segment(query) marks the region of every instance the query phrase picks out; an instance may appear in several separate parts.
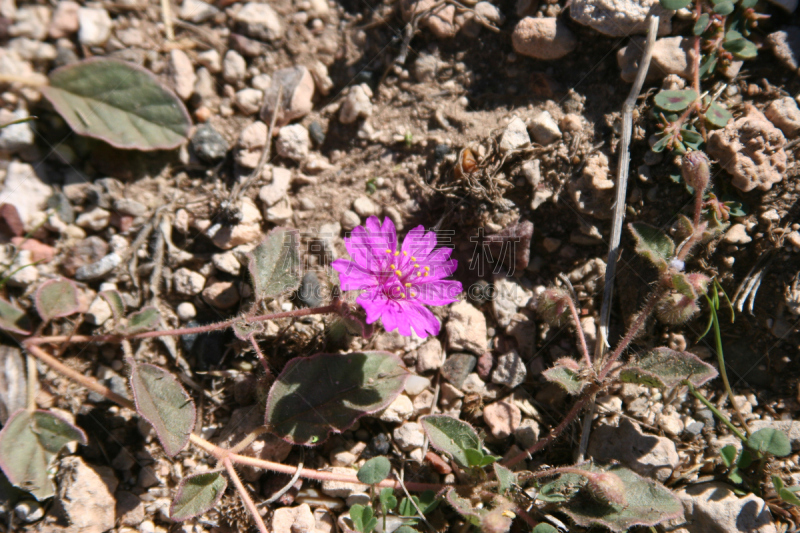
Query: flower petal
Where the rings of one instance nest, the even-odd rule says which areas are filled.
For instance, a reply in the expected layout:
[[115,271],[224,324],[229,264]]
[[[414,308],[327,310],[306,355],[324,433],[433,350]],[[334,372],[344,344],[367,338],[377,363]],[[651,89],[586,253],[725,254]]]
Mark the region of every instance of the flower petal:
[[421,224],[408,232],[403,241],[401,250],[410,256],[414,256],[419,260],[424,260],[431,252],[434,248],[437,242],[436,235],[433,231],[426,232]]
[[381,279],[363,268],[355,262],[344,259],[337,259],[331,263],[332,268],[341,274],[339,277],[342,290],[362,290],[372,288],[378,286]]
[[[437,336],[439,333],[441,325],[436,317],[429,309],[414,301],[401,301],[400,306],[402,309],[402,317],[407,324],[411,326],[418,337],[424,338],[430,335]],[[399,332],[404,335],[410,335],[410,333],[404,333],[402,329],[398,328]]]
[[367,317],[366,323],[371,324],[380,319],[385,310],[391,301],[385,296],[380,288],[375,288],[364,292],[356,298],[356,302],[365,310]]
[[462,284],[454,280],[439,280],[435,282],[416,285],[412,289],[414,295],[413,300],[423,304],[436,306],[447,305],[456,301],[463,290]]

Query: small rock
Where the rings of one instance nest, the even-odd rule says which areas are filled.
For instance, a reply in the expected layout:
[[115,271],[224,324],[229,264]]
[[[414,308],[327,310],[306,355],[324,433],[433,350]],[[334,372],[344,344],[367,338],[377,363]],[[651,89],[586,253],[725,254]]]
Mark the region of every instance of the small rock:
[[130,492],[124,491],[119,491],[115,493],[116,501],[116,515],[121,525],[125,526],[134,527],[139,526],[145,518],[145,510],[144,505],[138,496]]
[[[649,81],[655,81],[669,75],[676,75],[686,79],[691,79],[693,58],[692,39],[677,36],[658,39],[653,48],[653,54],[646,78]],[[617,53],[617,62],[621,70],[621,78],[628,83],[633,83],[639,68],[639,64],[643,51],[645,42],[644,38],[634,37],[628,46],[621,48]]]
[[385,422],[399,423],[410,418],[413,413],[413,404],[410,398],[404,394],[401,394],[380,414],[379,419]]
[[288,198],[284,198],[278,202],[265,210],[265,218],[267,221],[277,225],[283,224],[289,221],[293,215],[293,210],[290,202]]
[[260,117],[266,123],[271,123],[272,115],[277,104],[278,93],[281,92],[280,114],[275,121],[277,126],[283,126],[296,119],[304,117],[313,109],[313,99],[315,88],[313,77],[308,69],[302,65],[278,70],[272,74],[272,83],[270,87],[265,93],[264,103]]
[[506,401],[498,401],[488,405],[484,409],[483,418],[493,436],[499,439],[504,439],[510,436],[520,426],[521,420],[521,410],[515,405]]
[[[197,60],[199,65],[206,68],[209,73],[219,74],[222,70],[222,59],[218,51],[214,49],[211,49],[197,54]],[[215,95],[217,91],[213,90],[213,95]],[[197,94],[201,94],[201,91],[196,91]],[[200,69],[198,69],[198,76],[199,78]]]
[[227,252],[212,255],[212,263],[218,270],[234,276],[239,276],[241,265],[234,252],[229,251]]
[[101,231],[107,227],[111,218],[111,213],[108,211],[99,207],[96,207],[86,212],[79,215],[75,222],[76,225],[82,228],[95,232]]
[[486,352],[479,357],[477,362],[476,369],[477,374],[485,381],[489,380],[495,361],[494,357],[491,352]]
[[38,280],[39,274],[39,270],[33,263],[32,252],[29,250],[19,250],[14,261],[9,268],[9,272],[13,272],[8,278],[8,284],[17,287],[26,288],[32,285]]
[[273,206],[286,197],[290,187],[292,174],[290,170],[280,167],[274,167],[271,173],[272,179],[271,183],[262,187],[259,192],[259,199],[263,202],[265,206]]
[[271,531],[275,533],[316,533],[316,520],[308,504],[303,504],[296,507],[279,507],[274,512],[271,521]]
[[255,39],[270,41],[281,39],[285,31],[284,26],[275,10],[268,3],[248,2],[242,8],[232,15],[232,20],[242,26],[244,32],[249,36]]
[[440,371],[442,376],[448,381],[456,387],[461,388],[465,380],[475,367],[477,362],[477,358],[471,354],[461,353],[455,353],[449,355],[442,366]]
[[570,180],[568,187],[573,200],[579,211],[597,218],[611,218],[612,214],[607,206],[613,201],[614,189],[614,181],[609,178],[609,164],[607,156],[603,153],[597,153],[588,157],[581,176],[577,179]]
[[196,77],[192,63],[187,54],[179,49],[174,49],[170,51],[169,62],[169,66],[172,85],[177,95],[183,100],[188,100],[194,92]]
[[19,520],[24,523],[30,523],[35,522],[44,517],[44,509],[40,503],[35,500],[23,500],[14,507],[14,513]]
[[227,250],[243,244],[248,244],[260,240],[262,235],[261,228],[261,214],[252,200],[248,197],[244,197],[238,206],[241,216],[241,221],[234,226],[226,225],[216,225],[209,228],[208,233],[215,245],[222,249]]
[[745,244],[751,242],[752,238],[747,234],[746,227],[742,224],[737,223],[732,225],[725,234],[723,241],[733,244]]
[[176,313],[179,319],[185,322],[190,320],[194,318],[197,313],[194,305],[190,302],[181,302],[176,308]]
[[238,141],[239,149],[236,153],[236,161],[242,166],[248,168],[255,168],[260,160],[261,154],[265,147],[268,130],[267,125],[260,121],[256,121],[246,127],[241,133]]
[[492,309],[498,324],[503,327],[509,326],[518,309],[525,307],[533,295],[532,292],[525,289],[513,278],[498,273],[493,280],[495,297],[492,303]]
[[644,476],[650,476],[662,482],[666,480],[680,463],[675,444],[668,438],[649,435],[642,433],[639,426],[626,418],[621,418],[618,427],[606,425],[601,425],[593,431],[588,448],[588,455],[601,462],[618,461],[640,474]]
[[77,456],[72,456],[62,459],[58,477],[60,481],[58,487],[55,503],[59,511],[66,519],[69,524],[78,531],[99,533],[112,529],[115,525],[115,510],[116,502],[113,496],[118,483],[111,468],[102,466],[90,466]]
[[53,189],[41,180],[32,166],[26,163],[11,161],[7,167],[5,180],[0,191],[0,203],[9,203],[14,205],[26,231],[32,230],[34,225],[37,221],[37,215],[45,209],[48,199],[53,193]]
[[113,206],[113,210],[123,214],[129,215],[135,217],[139,217],[144,216],[147,212],[147,207],[143,204],[130,198],[119,198],[114,201]]
[[420,424],[415,422],[407,422],[394,429],[393,436],[395,442],[402,451],[409,451],[415,448],[424,446],[425,434]]
[[78,9],[79,29],[78,39],[82,45],[91,47],[104,45],[111,35],[113,23],[107,11],[101,8],[88,8],[82,7]]
[[112,311],[110,306],[106,300],[100,297],[96,297],[91,303],[85,316],[86,321],[90,324],[97,326],[103,325],[112,315]]
[[366,84],[362,84],[351,87],[341,106],[339,116],[340,122],[344,124],[351,124],[355,122],[360,118],[365,118],[371,116],[373,111],[373,107],[371,100],[373,94],[371,88]]
[[215,163],[224,158],[229,148],[228,144],[224,137],[218,132],[208,123],[199,126],[195,132],[191,140],[191,145],[193,150],[199,159],[207,163]]
[[538,441],[540,433],[540,428],[538,423],[536,420],[529,418],[525,418],[514,432],[514,434],[516,441],[522,449],[527,449],[534,445]]
[[187,268],[183,267],[177,270],[173,273],[172,282],[173,290],[176,294],[184,296],[193,296],[199,294],[204,288],[206,281],[204,276]]
[[279,156],[301,162],[308,157],[310,149],[310,139],[308,131],[302,124],[292,124],[281,128],[278,134],[276,142],[276,150]]
[[259,90],[251,88],[246,88],[237,92],[234,96],[234,103],[239,110],[246,116],[255,115],[261,108],[263,97],[263,92]]
[[497,360],[497,366],[492,375],[492,382],[501,385],[513,388],[523,383],[527,376],[527,370],[524,362],[516,350],[515,350],[500,356]]
[[663,412],[656,415],[656,424],[669,436],[676,437],[684,431],[684,424],[679,415],[676,413],[667,414]]
[[562,134],[557,124],[548,111],[544,111],[531,120],[530,129],[534,139],[538,144],[547,145],[561,138]]
[[75,279],[79,281],[89,281],[99,279],[105,276],[115,269],[122,261],[121,256],[113,252],[93,263],[84,265],[76,269],[75,274]]
[[486,383],[483,381],[478,373],[472,372],[467,377],[460,388],[466,393],[471,394],[478,394],[482,396],[486,395]]
[[178,14],[179,18],[195,24],[202,23],[216,16],[221,11],[214,6],[201,0],[183,0]]
[[711,482],[688,487],[677,492],[676,496],[684,503],[685,517],[689,524],[687,530],[691,533],[777,533],[771,514],[763,499],[751,493],[743,497],[739,497],[731,486],[721,482]]
[[431,380],[425,377],[411,374],[408,378],[406,382],[404,392],[413,398],[431,386]]
[[730,121],[725,128],[710,133],[707,149],[709,156],[719,161],[720,165],[732,175],[732,184],[744,192],[748,192],[756,188],[762,191],[768,190],[783,179],[787,166],[787,155],[783,147],[787,143],[781,131],[770,123],[763,114],[751,105],[746,105],[744,115],[734,121]]
[[340,221],[342,228],[348,231],[352,230],[356,227],[361,224],[361,220],[359,216],[354,212],[350,210],[345,210],[342,214]]
[[[321,491],[325,494],[332,497],[346,499],[354,493],[365,493],[370,486],[358,483],[350,483],[338,481],[323,481],[321,485]],[[336,474],[343,475],[341,474],[352,476],[356,470],[348,467],[333,467],[329,470]],[[295,533],[294,529],[291,533]]]
[[446,325],[448,351],[460,351],[465,350],[480,355],[488,351],[486,321],[484,314],[466,301],[459,301],[450,307],[448,319]]
[[203,299],[215,308],[222,309],[228,309],[234,306],[238,303],[240,297],[239,292],[234,282],[220,281],[211,278],[207,287],[202,292]]
[[660,5],[659,0],[575,0],[570,6],[570,16],[576,22],[590,27],[603,34],[614,37],[626,37],[632,34],[645,34],[647,30],[647,17],[652,14],[659,17],[658,35],[665,35],[671,32],[671,21],[674,11],[666,9]]
[[443,364],[445,360],[445,355],[440,341],[433,337],[429,339],[417,349],[416,369],[418,373],[421,373],[434,370],[438,370]]
[[518,22],[512,34],[512,43],[515,51],[522,55],[543,60],[552,60],[561,58],[576,48],[578,41],[575,36],[564,23],[555,18],[546,17],[542,18],[532,17],[526,17]]
[[380,208],[369,198],[365,196],[359,196],[353,203],[353,209],[360,217],[365,218],[372,216],[377,216],[380,212]]
[[785,26],[782,30],[771,33],[766,39],[766,43],[770,45],[774,54],[778,59],[785,66],[796,73],[800,72],[800,28],[793,26]]
[[[30,121],[7,125],[0,130],[0,152],[6,152],[11,154],[20,153],[24,159],[28,158],[24,156],[34,147],[35,136]],[[21,107],[13,113],[8,113],[4,111],[0,111],[0,120],[5,124],[24,119],[29,118],[29,114],[25,108]]]
[[45,5],[25,5],[18,8],[14,17],[14,23],[9,29],[6,25],[8,35],[12,37],[24,37],[32,39],[36,41],[42,41],[46,39],[51,17],[51,12],[49,7]]
[[223,76],[224,80],[230,83],[235,84],[243,81],[246,75],[247,64],[244,58],[240,54],[233,50],[228,50],[224,56],[222,68]]
[[800,110],[795,99],[788,97],[784,97],[775,100],[770,103],[765,112],[766,117],[776,126],[789,138],[793,138],[800,130]]
[[515,116],[509,123],[502,135],[500,140],[499,147],[501,152],[506,152],[516,150],[524,147],[530,144],[530,138],[525,124],[520,118]]

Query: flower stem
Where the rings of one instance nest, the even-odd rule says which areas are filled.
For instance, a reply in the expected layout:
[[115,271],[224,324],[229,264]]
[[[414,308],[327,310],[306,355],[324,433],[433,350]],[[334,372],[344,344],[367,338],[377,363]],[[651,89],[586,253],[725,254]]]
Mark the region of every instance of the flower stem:
[[238,319],[249,323],[280,319],[284,318],[297,317],[337,312],[341,303],[337,301],[329,305],[316,308],[306,308],[283,312],[252,317],[234,318],[222,322],[189,328],[183,328],[145,332],[131,335],[110,335],[88,336],[81,335],[65,336],[47,336],[30,338],[25,343],[29,345],[51,343],[60,343],[69,341],[76,342],[119,342],[127,340],[150,338],[164,336],[177,336],[191,334],[199,334],[231,327]]
[[577,309],[571,297],[570,296],[567,300],[573,320],[577,331],[577,335],[583,355],[585,364],[588,368],[594,370],[591,359],[585,339],[585,335],[582,327]]
[[[99,394],[123,407],[136,411],[135,403],[115,393],[92,378],[84,375],[77,371],[68,367],[36,345],[26,343],[26,349],[37,358],[59,373],[90,390]],[[297,467],[240,455],[215,445],[193,433],[190,437],[190,442],[208,453],[219,461],[228,458],[234,463],[292,475],[297,471]],[[354,471],[352,475],[306,469],[301,469],[300,477],[322,481],[331,481],[360,484]],[[407,482],[406,485],[410,490],[419,491],[431,490],[438,491],[445,487],[441,484]],[[399,489],[401,484],[395,480],[387,479],[378,484],[379,487],[388,487]]]
[[714,415],[718,418],[744,443],[748,438],[738,430],[727,417],[716,408],[703,394],[699,392],[689,380],[684,380],[683,384],[687,386],[691,394],[693,395],[707,407],[711,410]]
[[245,505],[255,521],[260,533],[269,533],[269,532],[248,491],[241,481],[229,457],[226,457],[222,462],[226,469],[237,490]]

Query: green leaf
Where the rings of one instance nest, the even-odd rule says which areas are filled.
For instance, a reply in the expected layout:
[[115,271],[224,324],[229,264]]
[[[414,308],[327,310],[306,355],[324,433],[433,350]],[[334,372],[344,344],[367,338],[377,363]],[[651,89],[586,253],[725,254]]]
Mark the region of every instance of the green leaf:
[[157,308],[152,306],[148,306],[128,316],[127,324],[123,326],[121,324],[117,329],[122,333],[131,335],[156,329],[160,321],[160,314]]
[[383,456],[379,456],[368,460],[364,464],[358,471],[357,478],[363,483],[370,485],[379,483],[388,477],[391,470],[391,464],[388,458]]
[[107,290],[99,292],[99,296],[103,298],[109,305],[112,311],[115,321],[118,321],[125,316],[125,305],[120,293],[116,290]]
[[784,489],[785,485],[780,477],[776,475],[772,475],[771,478],[775,491],[778,492],[783,489]]
[[695,24],[693,28],[693,33],[696,37],[702,35],[708,27],[710,19],[710,15],[707,13],[703,13],[699,18]]
[[763,428],[753,433],[747,440],[746,444],[751,449],[763,453],[767,453],[779,457],[788,456],[791,452],[791,444],[789,439],[785,433],[773,428]]
[[[723,44],[723,48],[727,50],[740,59],[751,59],[757,56],[757,48],[754,43],[742,37],[731,40],[726,40]],[[728,32],[729,34],[735,32]]]
[[469,448],[464,450],[465,455],[469,466],[475,466],[480,467],[482,464],[484,458],[484,454],[481,450]]
[[718,60],[716,53],[714,53],[705,60],[702,64],[700,68],[700,74],[701,78],[705,78],[706,76],[710,76],[715,70]]
[[59,278],[45,281],[37,290],[35,296],[35,304],[37,311],[43,320],[47,322],[53,319],[68,316],[77,312],[80,306],[78,299],[78,295],[76,285],[70,280]]
[[145,150],[163,150],[176,148],[187,139],[191,125],[191,120],[184,104],[149,71],[128,62],[102,58],[93,58],[56,69],[50,76],[50,85],[39,88],[41,92],[52,104],[76,133],[99,139],[117,148]]
[[421,533],[416,529],[412,528],[411,526],[405,525],[401,525],[399,528],[395,529],[393,533]]
[[727,0],[718,3],[714,6],[713,11],[720,15],[726,16],[732,13],[735,8],[734,4],[731,0]]
[[744,480],[741,474],[741,471],[739,467],[735,467],[729,472],[728,477],[729,481],[736,485],[740,485],[744,483]]
[[665,347],[660,347],[646,353],[642,357],[628,363],[620,372],[620,380],[624,382],[644,384],[661,388],[673,388],[686,379],[698,387],[717,376],[718,372],[714,367],[704,362],[692,353],[675,351]]
[[739,468],[746,469],[751,465],[753,461],[753,457],[751,451],[746,448],[742,448],[741,452],[737,461],[737,465]]
[[478,450],[482,447],[482,443],[476,431],[467,423],[447,415],[426,415],[420,421],[432,447],[449,455],[462,467],[471,466],[467,450]]
[[740,2],[740,6],[744,9],[752,8],[753,7],[757,4],[758,0],[741,0]]
[[729,468],[733,465],[736,458],[737,452],[736,448],[732,445],[725,445],[720,451],[720,456],[725,466]]
[[675,244],[669,236],[652,226],[642,223],[632,223],[629,227],[636,243],[635,250],[638,254],[646,258],[662,272],[668,268],[669,263],[675,252]]
[[672,111],[676,112],[684,110],[698,98],[697,92],[691,89],[684,89],[682,90],[663,90],[656,94],[654,99],[655,103],[658,107],[667,111]]
[[704,115],[707,122],[711,125],[717,128],[722,128],[726,126],[729,121],[733,118],[732,114],[719,104],[713,101],[709,106]]
[[660,0],[661,6],[669,10],[678,10],[687,7],[691,2],[691,0]]
[[586,385],[586,381],[581,378],[576,370],[562,365],[558,365],[542,372],[542,376],[548,381],[556,383],[566,390],[570,395],[576,395],[580,393]]
[[332,432],[338,433],[347,429],[360,417],[386,408],[402,391],[409,374],[399,356],[386,352],[371,351],[343,354],[319,354],[314,356],[294,358],[288,362],[270,390],[266,407],[266,423],[274,433],[294,444],[318,444]]
[[[624,491],[626,502],[624,506],[600,501],[594,498],[585,491],[573,491],[569,500],[561,506],[561,510],[571,517],[581,527],[603,526],[618,533],[634,526],[654,526],[660,523],[683,516],[683,504],[670,491],[657,482],[640,476],[627,468],[617,465],[602,469],[590,464],[586,464],[575,467],[585,470],[610,472],[619,477],[625,487]],[[585,486],[585,478],[572,474],[564,474],[559,481],[577,488]],[[570,493],[569,487],[563,487],[566,493]]]
[[533,529],[531,533],[558,533],[558,530],[553,526],[545,522],[541,522],[536,526]]
[[685,129],[681,129],[681,136],[686,144],[691,145],[697,145],[703,142],[703,138],[701,134],[693,130],[687,129],[683,128]]
[[517,483],[517,475],[509,469],[496,462],[493,465],[495,476],[498,482],[498,493],[502,494],[508,491],[511,487]]
[[374,529],[377,524],[377,520],[374,516],[374,512],[371,507],[355,504],[350,509],[350,516],[357,531],[364,533],[369,533]]
[[466,498],[461,497],[453,488],[450,488],[446,495],[446,501],[460,514],[472,524],[478,526],[480,523],[480,518],[488,512],[484,509],[478,509],[474,508],[471,502]]
[[265,240],[249,253],[249,268],[252,279],[256,301],[260,301],[266,298],[274,298],[286,292],[297,289],[300,283],[299,235],[297,230],[278,227],[269,232]]
[[388,512],[394,510],[398,503],[397,499],[394,495],[394,489],[387,487],[382,489],[379,496],[379,499],[381,503],[382,511],[385,516]]
[[38,410],[31,412],[21,408],[11,416],[0,433],[0,466],[10,482],[17,487],[30,493],[40,501],[54,495],[54,488],[49,475],[52,460],[65,445],[71,442],[87,443],[85,434],[80,428],[50,412]]
[[664,135],[656,142],[652,148],[652,152],[659,153],[668,147],[673,139],[673,137],[669,135]]
[[151,364],[136,364],[131,360],[131,369],[130,384],[132,389],[137,411],[144,419],[152,425],[167,455],[173,457],[186,447],[195,424],[196,416],[195,404],[189,395],[180,384],[169,372]]
[[[434,491],[428,490],[418,496],[414,495],[412,498],[419,508],[421,512],[425,515],[435,510],[439,503],[439,502]],[[398,511],[401,516],[417,516],[417,512],[413,504],[407,498],[403,498],[398,508]]]
[[185,476],[178,486],[170,508],[170,519],[177,521],[183,521],[200,515],[217,506],[227,487],[227,481],[221,470],[216,470]]
[[778,496],[785,502],[796,506],[800,506],[800,498],[796,495],[794,491],[784,488],[778,491]]
[[13,333],[24,335],[31,334],[29,322],[25,313],[14,305],[0,297],[0,329]]

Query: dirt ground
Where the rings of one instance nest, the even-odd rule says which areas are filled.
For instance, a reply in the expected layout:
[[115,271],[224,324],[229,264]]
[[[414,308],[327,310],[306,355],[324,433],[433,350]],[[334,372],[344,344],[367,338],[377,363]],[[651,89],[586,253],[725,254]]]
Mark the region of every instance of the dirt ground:
[[[106,253],[92,252],[88,237],[130,250],[126,263],[104,278],[79,283],[90,302],[102,283],[114,283],[132,306],[156,301],[167,326],[199,324],[230,317],[249,307],[247,266],[222,271],[213,258],[224,251],[205,231],[214,224],[243,225],[238,208],[224,209],[232,190],[253,168],[241,165],[241,133],[259,117],[234,103],[236,92],[253,85],[253,78],[288,67],[322,65],[329,80],[317,80],[312,109],[294,121],[311,131],[310,151],[299,158],[281,157],[274,146],[268,165],[292,172],[287,197],[292,212],[280,224],[301,230],[304,264],[327,285],[330,259],[346,256],[343,227],[357,199],[367,198],[372,205],[362,211],[389,217],[406,231],[420,224],[450,238],[459,267],[454,277],[466,286],[495,282],[496,257],[482,273],[475,267],[476,239],[529,220],[533,225],[529,262],[510,276],[531,296],[567,273],[578,294],[581,314],[593,328],[600,311],[614,189],[582,189],[578,182],[593,171],[614,180],[619,148],[622,106],[631,85],[621,80],[616,53],[629,39],[603,36],[572,21],[558,1],[529,7],[529,13],[561,17],[577,37],[577,49],[555,62],[531,59],[514,52],[510,36],[518,19],[516,2],[501,0],[495,5],[505,18],[496,31],[478,27],[475,35],[441,39],[424,27],[412,35],[396,4],[374,0],[332,2],[277,0],[269,3],[285,26],[282,38],[249,38],[234,19],[238,4],[226,0],[209,19],[194,23],[175,17],[175,40],[165,40],[161,4],[154,1],[121,0],[91,4],[110,13],[113,33],[106,46],[83,46],[74,35],[41,38],[59,49],[59,58],[27,60],[35,71],[46,74],[62,61],[62,48],[80,58],[100,55],[143,63],[170,87],[176,83],[168,61],[171,49],[184,50],[196,71],[208,63],[202,53],[235,49],[247,60],[243,77],[227,82],[222,68],[211,69],[212,92],[184,99],[196,128],[205,122],[222,135],[229,148],[221,160],[205,162],[190,145],[171,152],[127,152],[74,135],[48,104],[6,84],[0,102],[11,113],[23,99],[36,121],[32,157],[9,153],[0,164],[23,158],[57,191],[63,191],[77,216],[125,197],[145,207],[141,215],[115,213],[104,227],[83,226],[83,235],[48,228],[35,237],[56,250],[53,260],[39,265],[39,277],[69,276]],[[732,300],[757,275],[761,281],[732,324],[723,308],[722,341],[733,390],[752,412],[750,420],[795,420],[800,410],[800,249],[786,238],[800,228],[800,184],[794,139],[787,135],[787,164],[783,179],[769,190],[744,193],[732,186],[728,174],[715,165],[714,183],[720,193],[741,202],[745,214],[730,221],[747,227],[747,239],[738,243],[719,238],[694,257],[686,267],[717,277]],[[179,479],[211,459],[191,448],[168,459],[144,422],[41,366],[38,405],[71,412],[89,439],[76,453],[88,463],[106,467],[117,483],[115,531],[254,531],[251,520],[231,488],[216,509],[180,525],[168,520],[168,507]],[[135,357],[181,373],[200,408],[197,432],[217,442],[260,423],[259,405],[271,380],[261,374],[251,348],[227,332],[173,342],[148,341],[134,347]],[[533,406],[541,435],[558,424],[572,403],[540,374],[559,357],[578,353],[572,330],[544,325],[528,301],[514,308],[527,324],[522,334],[500,324],[494,303],[479,296],[468,300],[485,314],[493,359],[515,348],[523,355],[528,373],[522,386],[464,398],[455,410],[483,431],[482,404],[520,394]],[[635,114],[626,220],[671,229],[679,213],[689,213],[693,197],[670,177],[678,172],[674,154],[652,155],[647,139],[656,132],[651,101],[661,82],[646,83]],[[714,443],[731,434],[721,423],[696,434],[670,434],[656,421],[666,405],[647,390],[648,406],[637,411],[628,400],[609,412],[600,405],[597,424],[634,418],[646,433],[670,437],[681,462],[664,484],[676,490],[699,480],[722,479]],[[370,339],[332,337],[321,318],[277,322],[261,343],[276,372],[292,357],[337,350],[380,349],[397,352],[413,366],[421,342],[380,331]],[[325,468],[341,450],[359,450],[359,458],[388,453],[399,462],[412,456],[389,442],[398,423],[366,416],[352,429],[315,448],[288,447],[266,440],[280,462]],[[765,47],[727,85],[722,97],[736,118],[751,104],[762,110],[777,98],[800,94],[800,79]],[[611,325],[612,346],[641,305],[656,272],[634,254],[631,236],[624,232]],[[115,345],[70,346],[60,357],[71,366],[127,396],[122,350]],[[652,321],[635,343],[634,350],[663,345],[680,347],[714,362],[714,337],[699,338],[709,319],[704,307],[694,320],[677,327]],[[504,153],[498,143],[514,116],[526,121],[547,110],[562,132],[557,140]],[[181,268],[200,273],[207,288],[213,280],[237,286],[237,301],[226,308],[211,303],[206,293],[178,294],[174,278]],[[46,517],[26,524],[5,508],[7,531],[78,531],[59,518],[58,504],[44,503]],[[570,463],[581,435],[578,424],[527,466]],[[358,85],[371,90],[370,115],[343,124],[339,108]],[[246,473],[244,477],[258,504],[287,483],[289,475]],[[268,521],[274,508],[313,500],[316,483],[299,481],[277,504],[263,507]],[[794,531],[799,517],[767,490],[763,494],[781,531]],[[767,4],[770,15],[759,37],[798,22],[798,17]],[[800,457],[795,453],[772,466],[790,484],[800,484]],[[408,461],[406,480],[442,481],[429,462]],[[267,173],[241,194],[265,213],[258,191],[270,183]],[[171,228],[169,245],[153,235],[136,241],[154,221]],[[8,297],[27,304],[37,284],[9,286]],[[0,40],[7,51],[13,38],[13,15],[0,18]],[[442,528],[463,526],[451,511],[441,510],[431,521]],[[728,413],[723,387],[717,379],[703,389]],[[487,446],[503,457],[516,440],[488,437]],[[670,409],[695,421],[698,407],[690,398]],[[334,518],[344,509],[344,500],[320,495]],[[276,224],[261,219],[251,245]],[[197,315],[179,318],[178,304],[190,302]],[[294,295],[269,305],[302,305],[301,297]],[[99,333],[104,328],[83,323],[80,333]],[[16,7],[57,5],[19,0]],[[119,511],[125,497],[134,511]],[[626,399],[621,386],[609,394]],[[65,158],[58,150],[65,145],[73,155]],[[445,308],[433,310],[445,322]]]

